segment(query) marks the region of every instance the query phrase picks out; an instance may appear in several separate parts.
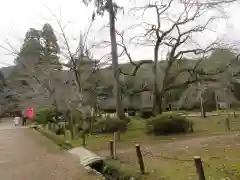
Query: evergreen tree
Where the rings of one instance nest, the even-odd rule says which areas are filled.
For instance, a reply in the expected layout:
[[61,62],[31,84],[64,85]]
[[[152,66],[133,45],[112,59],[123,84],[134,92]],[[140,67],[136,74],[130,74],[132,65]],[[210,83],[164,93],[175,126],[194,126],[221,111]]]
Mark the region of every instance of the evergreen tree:
[[55,36],[53,28],[49,24],[45,24],[41,30],[30,28],[25,35],[25,38],[23,44],[17,57],[15,60],[16,64],[15,70],[12,74],[13,79],[15,80],[15,84],[19,84],[21,86],[16,86],[16,88],[21,94],[24,86],[28,86],[28,90],[30,90],[29,87],[31,87],[31,91],[37,89],[37,91],[42,92],[48,89],[49,97],[53,97],[54,89],[52,82],[55,82],[56,74],[56,70],[60,70],[61,68],[58,55],[59,51],[59,47],[56,36]]
[[[44,24],[42,30],[38,30],[31,28],[28,30],[25,36],[24,42],[22,46],[19,54],[17,58],[16,59],[16,63],[19,64],[29,65],[32,66],[29,64],[36,65],[33,67],[37,67],[40,63],[49,63],[52,65],[57,66],[57,69],[61,69],[58,54],[60,51],[56,36],[53,29],[50,24]],[[53,68],[53,66],[50,67]]]
[[6,85],[6,81],[4,76],[1,70],[0,73],[0,91],[2,91],[2,90]]
[[43,53],[42,60],[43,60],[48,63],[48,62],[50,63],[59,69],[61,69],[60,63],[59,60],[58,54],[60,51],[60,49],[57,40],[56,36],[53,29],[51,25],[46,23],[43,27],[41,37],[42,43],[43,41],[42,47],[43,45]]
[[17,66],[19,64],[29,65],[32,64],[37,64],[39,61],[40,56],[42,51],[43,50],[40,42],[41,32],[35,29],[31,28],[27,32],[25,36],[24,42],[16,59]]

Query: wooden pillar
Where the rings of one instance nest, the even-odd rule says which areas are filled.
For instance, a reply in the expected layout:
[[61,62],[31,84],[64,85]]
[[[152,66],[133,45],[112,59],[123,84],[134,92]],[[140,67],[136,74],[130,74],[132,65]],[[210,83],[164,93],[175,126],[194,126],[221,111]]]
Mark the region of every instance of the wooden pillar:
[[201,180],[206,180],[203,167],[202,164],[201,158],[199,156],[195,156],[194,159],[196,170],[198,175],[198,179]]
[[142,155],[140,145],[138,144],[136,144],[136,151],[137,155],[140,168],[140,171],[143,175],[145,173],[145,169]]

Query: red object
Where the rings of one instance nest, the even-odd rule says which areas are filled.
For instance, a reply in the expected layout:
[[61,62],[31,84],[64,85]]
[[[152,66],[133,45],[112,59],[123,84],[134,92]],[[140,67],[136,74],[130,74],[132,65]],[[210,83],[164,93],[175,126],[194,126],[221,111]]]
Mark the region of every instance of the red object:
[[25,111],[25,116],[32,120],[33,120],[35,116],[34,109],[35,108],[30,108]]

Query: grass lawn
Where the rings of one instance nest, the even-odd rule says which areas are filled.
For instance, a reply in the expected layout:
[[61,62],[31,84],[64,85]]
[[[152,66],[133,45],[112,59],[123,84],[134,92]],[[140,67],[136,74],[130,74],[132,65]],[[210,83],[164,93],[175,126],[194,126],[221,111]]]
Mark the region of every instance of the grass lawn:
[[[227,132],[225,122],[226,116],[213,116],[205,119],[194,117],[189,118],[194,122],[194,133],[186,135],[178,135],[154,137],[146,135],[144,131],[145,125],[144,120],[133,120],[129,126],[129,130],[121,135],[121,141],[117,143],[117,155],[118,161],[115,161],[115,166],[120,167],[131,173],[140,175],[137,157],[135,151],[134,145],[138,142],[141,146],[147,174],[140,177],[149,180],[166,179],[175,180],[197,179],[197,176],[194,164],[193,157],[198,156],[202,157],[206,177],[207,179],[216,180],[223,179],[240,180],[240,133],[240,117],[235,118],[229,116],[231,124],[231,132]],[[112,139],[112,135],[93,135],[88,137],[87,146],[88,148],[98,152],[101,155],[108,155],[108,141]]]
[[[210,116],[205,119],[198,117],[189,117],[194,123],[194,133],[183,135],[161,136],[157,137],[151,136],[145,134],[145,124],[144,120],[134,119],[130,122],[127,132],[121,134],[121,140],[117,144],[117,161],[112,161],[115,165],[133,174],[140,175],[137,157],[135,151],[135,144],[137,143],[141,145],[141,147],[147,173],[145,175],[141,175],[141,179],[151,180],[164,179],[176,180],[197,179],[196,171],[194,165],[193,156],[201,156],[204,163],[204,168],[207,179],[216,180],[223,179],[240,180],[240,133],[240,116],[236,118],[229,116],[231,127],[231,132],[226,130],[225,120],[227,116]],[[112,135],[89,135],[87,138],[87,148],[104,156],[109,155],[109,142],[112,138]],[[81,139],[72,140],[68,139],[74,147],[81,145]]]
[[[145,132],[145,120],[139,119],[133,119],[129,124],[127,132],[121,134],[121,140],[117,144],[117,149],[127,149],[132,148],[135,144],[148,145],[163,143],[176,140],[187,139],[195,137],[211,136],[212,135],[230,133],[226,129],[225,120],[227,116],[210,116],[205,119],[198,117],[189,117],[194,123],[194,133],[183,135],[185,134],[180,135],[162,136],[156,137],[147,135]],[[88,135],[86,138],[87,148],[94,151],[100,151],[109,149],[109,141],[113,139],[113,134],[106,134],[104,135]],[[232,132],[236,131],[240,131],[240,115],[236,118],[229,116]],[[71,139],[69,134],[67,137],[61,136],[66,140],[74,147],[81,146],[82,140],[81,138],[77,138],[74,140]]]
[[[165,179],[176,180],[197,179],[197,176],[193,160],[193,156],[201,156],[203,162],[206,178],[212,180],[227,179],[226,176],[229,179],[236,180],[240,178],[240,135],[221,135],[217,136],[214,136],[202,138],[195,138],[191,139],[159,144],[155,146],[142,146],[142,152],[147,174],[141,177],[148,180]],[[127,168],[132,170],[134,175],[139,171],[138,162],[134,149],[131,151],[127,151],[123,153],[119,153],[117,156],[121,164]]]
[[[183,135],[161,136],[157,137],[146,135],[145,130],[145,124],[144,120],[136,119],[132,120],[130,124],[127,132],[121,134],[121,141],[117,143],[117,148],[120,149],[132,148],[136,143],[143,145],[148,145],[168,142],[173,140],[190,139],[194,137],[199,137],[215,135],[219,134],[230,133],[226,129],[225,120],[226,116],[210,116],[205,119],[197,117],[189,117],[194,123],[194,133],[190,134]],[[109,134],[110,135],[91,135],[87,137],[87,148],[88,148],[94,151],[104,150],[108,150],[109,145],[109,141],[113,139],[113,135]],[[240,116],[236,118],[232,117],[228,117],[230,118],[232,132],[236,131],[240,131]]]

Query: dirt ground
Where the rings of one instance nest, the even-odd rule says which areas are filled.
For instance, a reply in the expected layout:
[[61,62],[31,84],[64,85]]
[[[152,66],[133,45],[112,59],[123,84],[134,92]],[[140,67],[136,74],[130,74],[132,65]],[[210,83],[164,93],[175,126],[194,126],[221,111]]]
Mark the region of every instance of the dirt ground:
[[80,180],[89,180],[98,179],[95,175],[87,173],[80,165],[77,158],[71,155],[66,152],[62,151],[50,141],[38,133],[31,129],[23,128],[16,128],[12,125],[12,121],[7,119],[0,122],[0,169],[1,179],[8,180]]
[[[205,146],[203,145],[205,144],[213,142],[218,142],[224,139],[235,137],[240,137],[240,133],[228,133],[230,134],[225,133],[227,134],[216,135],[205,137],[196,137],[180,140],[172,140],[169,142],[164,142],[148,145],[144,145],[141,149],[143,153],[147,153],[150,151],[155,151],[160,149],[171,150],[175,150],[173,151],[180,150],[184,150],[189,148],[187,147],[193,147],[197,148]],[[122,149],[117,149],[117,154],[131,153],[135,152],[134,145],[134,144],[129,148],[124,148],[126,149],[120,148]],[[110,153],[109,150],[98,150],[97,153],[102,156],[109,156]],[[240,144],[238,144],[238,145],[240,149]]]
[[[197,179],[197,176],[194,164],[193,157],[195,156],[199,156],[202,158],[203,164],[205,170],[206,178],[213,180],[226,179],[237,180],[240,176],[240,133],[230,133],[232,134],[218,135],[207,137],[196,137],[191,139],[181,140],[176,140],[171,142],[161,143],[150,146],[142,146],[141,148],[146,170],[146,175],[145,179],[151,180],[162,179],[177,180],[192,179]],[[117,150],[117,158],[128,170],[139,171],[139,167],[137,157],[134,147],[127,149],[121,149]],[[99,151],[98,153],[101,155],[106,155],[110,153],[106,151]]]

